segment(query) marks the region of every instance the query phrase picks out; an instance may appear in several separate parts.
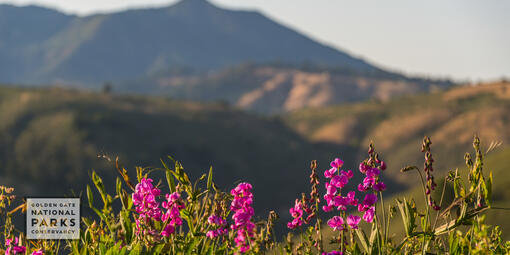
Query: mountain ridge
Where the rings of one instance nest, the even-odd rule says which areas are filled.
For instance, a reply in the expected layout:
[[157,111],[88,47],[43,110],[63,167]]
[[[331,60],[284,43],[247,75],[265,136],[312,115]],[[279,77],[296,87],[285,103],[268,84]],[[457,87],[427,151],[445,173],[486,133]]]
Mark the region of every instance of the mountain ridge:
[[[247,61],[261,62],[278,61],[298,64],[309,61],[313,63],[336,66],[343,66],[362,71],[378,70],[378,68],[362,60],[314,40],[270,19],[258,11],[225,9],[203,0],[184,0],[162,8],[133,9],[117,12],[88,15],[83,17],[68,15],[45,7],[0,5],[0,13],[19,13],[24,15],[1,15],[0,20],[0,33],[9,35],[0,40],[0,57],[9,61],[0,62],[0,77],[4,82],[33,84],[52,83],[88,84],[131,79],[172,67],[187,66],[203,70],[219,69]],[[22,40],[11,34],[29,35],[49,25],[54,25],[56,30],[42,29],[45,33],[41,37]],[[12,24],[19,27],[16,31],[12,31]],[[18,41],[17,45],[5,42]],[[31,20],[29,26],[23,23]],[[46,20],[40,13],[45,12]]]

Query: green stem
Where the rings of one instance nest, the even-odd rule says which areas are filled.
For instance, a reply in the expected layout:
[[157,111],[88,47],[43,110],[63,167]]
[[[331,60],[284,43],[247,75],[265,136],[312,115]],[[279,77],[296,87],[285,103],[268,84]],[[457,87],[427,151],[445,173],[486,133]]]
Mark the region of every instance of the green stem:
[[[424,200],[426,207],[426,212],[425,217],[426,217],[424,229],[423,229],[425,233],[427,230],[427,224],[429,220],[429,210],[428,199],[427,199],[425,183],[422,173],[420,172],[418,168],[415,168],[416,170],[419,174],[421,180],[423,193],[424,195]],[[423,239],[422,248],[422,254],[426,254],[425,249],[426,238],[424,235]]]
[[[447,182],[447,178],[446,176],[444,182],[441,196],[439,204],[439,208],[440,206],[441,208],[442,204],[444,198],[445,190]],[[437,224],[438,219],[440,214],[439,210],[436,215],[436,216],[433,227],[431,228],[434,230]]]
[[385,209],[383,197],[382,192],[379,192],[380,198],[381,199],[382,213],[383,219],[382,217],[383,229],[383,243],[386,243],[387,237],[386,226],[386,222]]
[[389,228],[391,217],[392,216],[388,216],[386,226],[385,233],[386,237],[385,235],[385,240],[387,240],[387,236],[389,232]]

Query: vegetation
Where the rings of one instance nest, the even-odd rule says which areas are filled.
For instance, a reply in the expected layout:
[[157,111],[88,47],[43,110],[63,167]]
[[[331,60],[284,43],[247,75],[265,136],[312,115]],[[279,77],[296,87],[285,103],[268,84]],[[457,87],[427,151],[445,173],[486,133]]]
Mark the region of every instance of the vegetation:
[[[508,207],[508,201],[510,201],[510,194],[509,190],[502,187],[508,187],[510,184],[510,179],[507,173],[510,162],[510,148],[494,148],[493,151],[489,152],[484,160],[484,169],[488,169],[492,172],[494,177],[493,182],[492,199],[492,205],[499,208]],[[505,240],[510,240],[510,224],[506,219],[510,214],[509,210],[491,210],[486,213],[486,222],[489,224],[498,226],[502,232],[502,238]],[[406,198],[408,200],[414,199],[417,204],[423,203],[423,198],[419,195],[422,192],[421,187],[417,187],[408,191],[394,195],[391,200]],[[399,237],[404,234],[402,224],[399,222],[393,222],[390,228],[390,232]],[[469,169],[465,166],[458,166],[457,170],[463,178],[468,178]],[[444,176],[438,179],[438,187],[443,188],[444,182],[448,176]],[[447,193],[443,198],[445,202],[450,202],[455,198]],[[447,182],[446,188],[450,193],[453,189],[451,183]],[[433,194],[436,200],[440,200],[440,192],[437,191]]]
[[39,196],[49,196],[72,195],[71,188],[77,195],[85,188],[92,169],[104,178],[107,189],[115,185],[115,174],[111,167],[117,157],[125,166],[147,166],[155,168],[159,166],[159,159],[171,155],[181,160],[191,170],[187,173],[194,178],[214,164],[218,187],[229,188],[241,179],[263,186],[276,186],[284,180],[292,180],[285,190],[275,193],[270,190],[255,189],[254,193],[258,198],[258,212],[270,209],[283,210],[274,200],[286,201],[295,196],[306,182],[306,168],[302,167],[313,158],[324,160],[339,152],[349,155],[345,149],[333,146],[318,145],[308,142],[275,118],[260,117],[233,109],[220,104],[204,104],[156,98],[133,96],[120,96],[63,89],[25,89],[0,87],[0,173],[2,184],[16,187],[18,195]]
[[[2,213],[7,217],[1,224],[8,241],[4,249],[50,254],[71,251],[97,253],[118,250],[122,253],[144,253],[221,254],[245,251],[249,253],[304,254],[338,251],[348,254],[405,253],[421,252],[458,254],[507,253],[510,226],[506,222],[509,193],[503,187],[510,184],[507,172],[510,151],[504,145],[510,137],[505,128],[509,120],[505,110],[509,107],[508,83],[500,83],[474,88],[458,88],[443,92],[406,97],[386,102],[371,102],[320,109],[303,110],[284,116],[285,123],[274,117],[262,117],[242,112],[217,103],[204,104],[139,96],[118,96],[107,93],[94,93],[64,89],[34,89],[0,88],[0,162],[2,182],[17,189],[2,188]],[[85,215],[82,239],[68,243],[44,241],[28,243],[24,236],[15,230],[21,219],[21,201],[12,195],[61,195],[71,188],[79,195],[90,197],[87,209],[93,214]],[[435,154],[427,156],[424,169],[409,166],[406,173],[397,173],[401,167],[423,164],[423,154],[411,148],[420,142],[422,133],[432,133],[437,139],[433,147],[425,140],[424,151]],[[136,182],[156,193],[157,207],[138,208],[145,191],[135,189]],[[469,141],[475,133],[488,141],[485,145],[476,140],[474,154],[464,160],[459,151],[473,144]],[[307,182],[306,164],[313,158],[318,159],[312,163],[312,192],[306,196],[298,196]],[[323,161],[341,154],[346,161],[342,168],[339,160],[334,160],[335,167],[322,177]],[[370,137],[379,144],[377,154],[371,146],[367,160],[355,147],[371,141]],[[240,202],[243,206],[231,206],[238,192],[254,199],[250,202]],[[280,243],[284,224],[298,237],[289,236]],[[215,181],[201,173],[213,163]],[[394,191],[405,190],[404,178],[409,186],[417,184],[418,188],[394,195]],[[357,161],[365,165],[360,172],[351,170]],[[237,219],[232,218],[238,211],[242,214],[242,221],[235,227]],[[181,163],[165,157],[168,153],[182,159]],[[91,177],[94,185],[86,189],[87,175]],[[146,166],[125,170],[121,162],[129,166]],[[148,218],[142,215],[156,215],[161,212],[160,218]],[[277,192],[266,187],[286,187]],[[164,167],[158,167],[158,158],[163,159]],[[417,172],[425,179],[423,188]],[[458,166],[467,161],[467,168]]]
[[[93,188],[87,186],[88,205],[97,215],[97,219],[83,217],[84,228],[79,239],[65,242],[42,240],[28,242],[22,233],[18,233],[12,224],[12,215],[23,209],[23,204],[11,210],[9,208],[15,198],[11,195],[13,188],[1,187],[0,209],[4,218],[2,223],[5,241],[3,248],[7,254],[55,254],[66,251],[75,254],[247,254],[273,253],[278,254],[413,254],[489,254],[510,254],[510,242],[503,241],[499,228],[484,224],[486,211],[497,209],[506,210],[510,208],[494,208],[492,199],[493,173],[487,171],[484,165],[485,154],[482,150],[478,136],[473,143],[474,155],[467,153],[465,157],[468,173],[467,181],[458,171],[450,172],[446,180],[454,189],[448,190],[443,187],[440,200],[434,200],[431,194],[436,188],[433,173],[433,160],[430,138],[424,137],[422,150],[425,154],[424,170],[414,166],[402,168],[401,173],[419,172],[425,202],[417,204],[414,199],[397,200],[397,209],[392,206],[385,207],[383,196],[386,186],[380,178],[386,170],[386,165],[370,143],[368,157],[359,164],[359,172],[365,177],[355,190],[350,191],[346,186],[354,176],[353,170],[341,170],[344,162],[338,158],[331,162],[331,169],[324,171],[326,191],[324,195],[316,189],[320,183],[316,162],[312,160],[310,180],[312,187],[310,195],[303,195],[289,211],[294,219],[287,224],[290,229],[302,229],[300,241],[295,241],[290,234],[285,243],[275,243],[273,226],[278,217],[274,211],[269,212],[267,220],[255,220],[253,206],[256,199],[252,192],[253,186],[245,181],[227,193],[220,190],[214,185],[212,168],[194,182],[186,173],[180,162],[174,160],[172,169],[163,161],[166,184],[155,182],[150,177],[151,172],[144,168],[137,168],[135,181],[129,177],[127,170],[117,165],[118,176],[115,187],[115,195],[108,194],[102,179],[94,172],[91,177],[97,193],[101,194],[102,208],[95,208]],[[323,238],[322,223],[319,210],[335,213],[326,223],[335,233],[329,242],[335,249],[325,248],[324,244],[330,238]],[[406,233],[401,241],[392,237],[388,227],[398,214]],[[348,207],[355,207],[363,215],[349,214]],[[452,198],[451,202],[443,201],[447,191]],[[120,209],[114,209],[114,205],[120,203]]]

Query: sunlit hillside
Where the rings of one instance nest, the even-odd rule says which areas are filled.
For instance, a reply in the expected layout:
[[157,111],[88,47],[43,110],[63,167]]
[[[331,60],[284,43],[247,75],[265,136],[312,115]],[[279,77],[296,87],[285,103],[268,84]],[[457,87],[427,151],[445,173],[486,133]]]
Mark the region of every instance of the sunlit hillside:
[[431,137],[433,144],[432,152],[437,159],[437,171],[442,174],[463,162],[463,157],[451,157],[456,153],[470,150],[472,139],[475,134],[479,135],[485,146],[493,142],[508,145],[510,141],[510,132],[508,128],[510,121],[510,82],[501,82],[474,86],[464,86],[441,92],[404,97],[387,102],[373,101],[315,109],[296,111],[286,116],[287,124],[311,140],[317,142],[326,142],[341,145],[347,145],[362,148],[372,140],[383,157],[388,163],[390,169],[389,174],[405,186],[414,185],[399,174],[398,170],[406,164],[422,165],[423,156],[416,148],[420,146],[423,136],[427,135]]

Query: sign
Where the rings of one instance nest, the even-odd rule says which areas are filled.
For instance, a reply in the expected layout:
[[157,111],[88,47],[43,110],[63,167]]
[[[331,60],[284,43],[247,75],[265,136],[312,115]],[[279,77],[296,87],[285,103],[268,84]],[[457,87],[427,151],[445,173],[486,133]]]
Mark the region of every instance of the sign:
[[26,218],[26,233],[27,239],[79,239],[80,235],[80,198],[27,198],[26,201],[27,205]]

